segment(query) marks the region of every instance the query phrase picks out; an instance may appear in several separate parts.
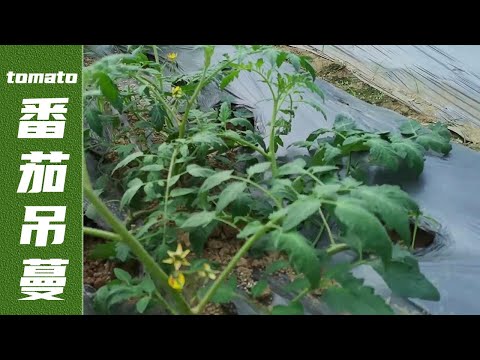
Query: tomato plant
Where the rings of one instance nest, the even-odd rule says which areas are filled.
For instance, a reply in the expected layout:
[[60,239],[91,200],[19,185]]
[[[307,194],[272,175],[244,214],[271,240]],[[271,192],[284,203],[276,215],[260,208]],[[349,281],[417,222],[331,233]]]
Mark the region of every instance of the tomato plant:
[[[174,314],[201,314],[210,302],[226,303],[237,295],[233,269],[255,246],[263,255],[272,252],[283,254],[297,277],[288,289],[297,294],[288,306],[278,306],[267,309],[273,314],[302,314],[301,299],[308,294],[321,297],[334,311],[356,314],[392,314],[390,306],[350,272],[356,267],[367,264],[380,274],[394,294],[407,297],[438,301],[439,292],[422,274],[412,252],[421,209],[400,187],[390,185],[372,186],[365,183],[363,174],[373,165],[395,170],[405,166],[416,177],[423,171],[424,155],[427,150],[448,154],[451,149],[449,131],[442,125],[436,124],[426,128],[413,121],[401,125],[398,133],[374,133],[358,129],[352,119],[338,115],[332,129],[319,129],[302,141],[291,145],[307,149],[306,154],[285,162],[276,155],[279,146],[283,146],[282,137],[290,132],[299,103],[311,106],[323,118],[321,89],[315,84],[315,72],[307,59],[269,46],[237,46],[234,55],[225,55],[221,61],[212,63],[215,46],[204,46],[204,65],[200,72],[188,75],[180,73],[177,65],[178,55],[172,52],[161,57],[157,46],[153,47],[154,59],[146,55],[151,46],[137,46],[125,54],[105,57],[85,69],[85,112],[88,125],[86,144],[90,150],[102,145],[104,153],[114,154],[112,159],[103,163],[103,180],[92,185],[86,172],[84,176],[84,194],[91,203],[87,211],[103,218],[112,227],[112,232],[86,227],[84,233],[109,240],[114,255],[119,258],[134,257],[144,265],[147,275],[136,278],[117,269],[117,279],[99,290],[96,297],[97,308],[104,312],[118,302],[135,299],[139,313],[155,304]],[[213,108],[201,109],[198,104],[199,96],[206,87],[212,84],[224,89],[243,72],[253,73],[268,87],[272,113],[266,140],[255,131],[254,125],[244,111],[225,101]],[[202,257],[203,249],[210,236],[220,225],[230,228],[242,244],[226,266],[219,267]],[[124,222],[113,214],[98,194],[112,186],[122,189],[121,207],[128,215]],[[268,286],[266,279],[275,269],[286,266],[285,260],[266,268],[264,276],[251,291],[254,298]],[[355,260],[347,263],[334,261],[336,254],[349,251],[355,255]],[[302,231],[307,226],[318,229],[315,238],[308,239]],[[284,62],[293,65],[295,73],[282,71]],[[312,92],[318,95],[318,102],[305,95]],[[399,235],[400,242],[392,242],[391,233]],[[127,119],[128,126],[122,126],[122,117]],[[189,247],[182,241],[187,236]]]

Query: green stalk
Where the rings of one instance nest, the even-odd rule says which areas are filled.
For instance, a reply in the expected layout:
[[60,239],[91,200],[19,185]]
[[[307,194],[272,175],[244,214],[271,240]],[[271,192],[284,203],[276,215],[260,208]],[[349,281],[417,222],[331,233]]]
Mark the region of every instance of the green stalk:
[[85,235],[89,235],[96,238],[99,238],[112,241],[122,241],[122,238],[118,235],[114,233],[94,228],[87,227],[83,227],[83,232]]
[[307,295],[310,290],[309,288],[306,288],[299,293],[295,298],[290,301],[291,303],[296,302],[297,302],[302,299],[305,295]]
[[94,191],[91,185],[88,175],[85,162],[83,168],[83,183],[84,195],[91,203],[97,211],[100,216],[105,220],[120,237],[122,242],[128,245],[131,250],[137,257],[145,267],[152,277],[155,280],[167,291],[168,291],[181,313],[187,314],[191,314],[191,309],[181,294],[171,289],[168,284],[168,276],[155,261],[136,238],[132,235],[124,225],[106,206]]
[[198,305],[193,308],[192,311],[195,314],[200,314],[223,282],[233,270],[240,259],[244,256],[254,243],[268,231],[274,224],[282,218],[277,218],[272,220],[264,226],[255,234],[249,238],[230,261],[229,263],[212,285]]
[[352,152],[350,152],[349,155],[347,165],[346,172],[346,176],[349,176],[351,165]]
[[172,155],[170,163],[166,182],[166,186],[164,200],[164,212],[163,216],[164,220],[163,233],[163,245],[166,245],[166,230],[168,218],[167,214],[168,202],[169,195],[170,189],[170,181],[174,170],[175,162],[178,153],[177,148],[175,148]]
[[275,144],[275,132],[276,128],[275,124],[278,110],[277,107],[278,107],[278,103],[277,99],[274,99],[273,112],[271,120],[271,124],[269,144],[269,159],[271,163],[272,172],[272,176],[275,177],[278,175],[278,168],[276,159]]
[[189,113],[200,92],[204,85],[204,82],[207,70],[207,66],[205,66],[202,75],[198,84],[194,91],[193,95],[187,103],[186,109],[179,126],[179,138],[183,138],[185,134],[186,124],[188,120]]
[[168,303],[159,292],[160,291],[156,290],[155,293],[156,296],[159,301],[166,309],[168,311],[173,315],[178,315],[178,312],[173,308]]
[[273,200],[278,208],[282,208],[282,204],[281,203],[274,195],[264,188],[258,184],[248,179],[247,179],[240,177],[235,176],[231,176],[232,179],[245,182],[255,187],[263,192]]
[[417,214],[416,213],[415,222],[414,228],[412,241],[411,248],[413,251],[415,248],[415,244],[418,227],[418,225],[419,215]]
[[321,208],[319,209],[319,213],[322,219],[322,221],[327,231],[328,236],[331,244],[334,245],[336,244],[331,230],[328,224],[328,222]]
[[245,140],[241,139],[239,139],[222,134],[221,136],[225,138],[226,139],[231,140],[241,145],[248,147],[264,156],[265,158],[270,159],[270,155],[266,152],[260,147],[254,145]]
[[159,58],[158,49],[156,45],[152,45],[153,50],[154,54],[155,61],[158,65],[160,63]]
[[350,249],[350,247],[346,244],[345,244],[341,243],[343,244],[339,244],[331,245],[327,250],[327,254],[331,256],[335,255],[336,254]]

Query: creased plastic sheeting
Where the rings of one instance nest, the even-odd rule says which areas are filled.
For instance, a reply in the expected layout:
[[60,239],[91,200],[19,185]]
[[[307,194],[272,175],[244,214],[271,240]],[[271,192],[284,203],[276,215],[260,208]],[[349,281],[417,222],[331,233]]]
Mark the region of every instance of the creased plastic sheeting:
[[[480,192],[479,170],[480,166],[480,154],[460,145],[454,144],[451,154],[446,158],[431,155],[427,155],[424,173],[415,181],[401,180],[401,174],[387,174],[379,171],[373,175],[373,180],[378,183],[396,183],[409,193],[420,205],[423,212],[437,220],[442,226],[441,236],[437,236],[436,241],[442,242],[442,246],[436,247],[434,251],[428,252],[419,258],[420,266],[425,275],[440,289],[441,297],[440,302],[414,301],[434,314],[480,314]],[[317,84],[325,93],[325,102],[323,108],[327,115],[327,120],[318,112],[305,105],[299,106],[289,134],[282,137],[285,146],[279,149],[279,155],[293,156],[296,150],[286,148],[293,142],[303,140],[312,132],[319,128],[331,128],[336,115],[343,113],[353,118],[361,129],[377,131],[396,131],[398,127],[406,118],[392,111],[366,103],[321,80],[316,80]],[[227,90],[235,97],[235,103],[246,106],[254,113],[257,128],[265,135],[271,113],[271,105],[264,100],[270,97],[265,85],[254,74],[245,72],[228,86]],[[164,49],[177,51],[182,69],[187,72],[200,70],[203,63],[203,51],[186,46]],[[370,283],[385,292],[385,284],[374,275],[372,268],[364,267],[358,271]],[[234,50],[229,46],[217,46],[214,61],[222,58],[222,54]],[[312,99],[322,101],[317,95],[311,94]],[[294,71],[289,65],[284,67],[286,71]]]
[[320,45],[291,45],[309,51],[337,62],[343,63],[357,76],[365,82],[394,97],[421,113],[435,117],[447,122],[464,123],[480,126],[480,46],[473,45]]

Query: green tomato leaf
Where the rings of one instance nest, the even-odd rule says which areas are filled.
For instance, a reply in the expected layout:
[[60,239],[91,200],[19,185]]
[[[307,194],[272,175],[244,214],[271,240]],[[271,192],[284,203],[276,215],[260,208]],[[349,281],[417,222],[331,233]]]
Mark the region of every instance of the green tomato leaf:
[[112,174],[117,170],[127,165],[133,161],[134,160],[144,155],[143,152],[136,152],[127,156],[126,158],[119,162],[112,172]]
[[152,108],[150,112],[151,123],[152,123],[155,130],[160,131],[163,129],[165,121],[166,113],[161,105],[162,104],[156,103]]
[[267,288],[268,288],[268,283],[266,279],[260,279],[251,289],[251,293],[254,298],[257,298],[262,296]]
[[187,172],[191,175],[195,177],[199,177],[206,178],[216,173],[215,172],[215,171],[211,169],[201,167],[195,164],[191,164],[187,166]]
[[255,234],[257,232],[261,229],[263,228],[263,224],[261,222],[257,221],[253,221],[253,222],[247,224],[240,232],[237,236],[238,238],[243,239]]
[[333,127],[335,131],[340,132],[347,132],[355,129],[355,124],[353,120],[349,117],[344,115],[338,115],[335,119]]
[[205,192],[217,186],[230,179],[233,172],[233,170],[227,170],[223,171],[217,172],[207,178],[204,182],[200,188],[200,192]]
[[121,113],[123,109],[123,105],[117,85],[113,81],[107,73],[103,72],[96,72],[94,76],[96,79],[102,93],[113,106]]
[[182,225],[181,228],[188,228],[203,227],[207,225],[212,222],[215,218],[215,212],[214,212],[202,211],[204,212],[196,213],[192,214]]
[[134,179],[139,181],[135,183],[135,184],[129,187],[129,188],[124,194],[121,200],[120,207],[120,209],[129,204],[132,199],[144,184],[140,179]]
[[338,287],[333,287],[326,290],[322,298],[330,308],[338,313],[347,313],[355,315],[394,315],[393,311],[380,296],[374,294],[374,289],[354,283],[342,288]]
[[271,315],[304,315],[304,311],[303,306],[300,302],[293,302],[288,305],[289,306],[282,305],[278,305],[273,307]]
[[90,108],[88,108],[85,112],[85,116],[88,124],[91,130],[95,132],[98,136],[102,137],[103,135],[103,125],[100,117],[101,113],[98,109]]
[[212,298],[211,299],[212,302],[218,304],[225,304],[230,302],[237,296],[236,291],[237,284],[237,280],[235,276],[231,276],[227,281],[222,282]]
[[306,165],[306,163],[304,159],[298,158],[293,161],[286,164],[282,166],[278,169],[278,174],[281,176],[298,174],[303,172]]
[[410,298],[415,298],[432,301],[440,301],[440,295],[438,291],[435,287],[420,271],[418,264],[414,258],[405,258],[401,261],[392,261],[384,263],[383,264],[379,262],[372,267],[380,274],[392,291],[394,293],[400,296]]
[[119,268],[115,268],[114,271],[114,273],[117,279],[128,284],[130,284],[130,283],[132,279],[131,275],[127,272],[126,271]]
[[269,162],[261,162],[263,163],[258,163],[248,168],[247,171],[248,176],[250,177],[258,173],[264,173],[268,170],[270,169],[271,163]]
[[136,309],[139,313],[143,314],[148,306],[150,302],[151,299],[150,296],[146,296],[139,300],[136,304]]
[[288,231],[296,227],[315,213],[320,209],[321,203],[320,199],[310,198],[306,198],[298,200],[291,204],[287,208],[287,215],[283,222],[283,230]]
[[196,193],[198,190],[198,188],[174,188],[170,193],[170,197],[176,197],[183,196],[189,194]]
[[232,113],[230,106],[231,105],[227,102],[223,102],[220,108],[219,115],[219,120],[224,123],[231,117]]
[[224,209],[233,201],[238,198],[240,194],[244,192],[247,186],[245,182],[233,182],[226,187],[222,192],[219,197],[216,208],[216,212],[220,212]]
[[338,219],[344,226],[346,230],[347,236],[358,238],[362,245],[363,250],[371,251],[379,255],[383,259],[387,260],[391,258],[392,254],[392,247],[390,239],[385,229],[380,221],[370,212],[366,208],[362,206],[362,202],[347,198],[339,198],[337,202],[334,213]]
[[370,160],[374,163],[385,167],[391,170],[397,170],[399,166],[399,157],[397,153],[393,147],[388,141],[378,138],[366,140],[366,144],[370,147]]
[[411,236],[409,218],[409,212],[418,212],[418,207],[410,197],[397,186],[385,185],[380,186],[361,186],[351,191],[351,195],[364,201],[365,207],[377,216],[386,224],[387,228],[395,230],[406,243],[410,244],[411,240]]
[[303,273],[310,283],[313,288],[317,287],[320,281],[321,265],[320,261],[317,257],[313,248],[307,240],[300,234],[295,232],[284,233],[277,231],[272,234],[273,242],[276,249],[280,251],[284,251],[288,254],[290,263],[297,272]]

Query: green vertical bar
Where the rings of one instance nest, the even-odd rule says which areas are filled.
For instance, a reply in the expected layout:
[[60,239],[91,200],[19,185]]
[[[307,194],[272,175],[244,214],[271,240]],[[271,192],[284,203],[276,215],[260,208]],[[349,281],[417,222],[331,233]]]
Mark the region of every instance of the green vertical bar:
[[[82,314],[82,252],[83,248],[82,231],[82,97],[82,46],[0,46],[0,116],[2,135],[0,142],[0,152],[2,164],[0,168],[1,189],[0,218],[1,245],[0,254],[0,314]],[[56,139],[26,139],[18,138],[19,126],[23,99],[34,99],[37,98],[68,98],[64,137]],[[21,159],[22,154],[27,154],[32,151],[40,151],[47,154],[53,151],[61,151],[65,154],[70,154],[70,159],[62,163],[67,165],[64,192],[16,193],[22,174],[19,166],[28,162]],[[27,259],[66,259],[70,261],[66,268],[66,283],[62,294],[55,296],[63,300],[56,301],[43,299],[23,301],[18,299],[29,297],[21,292],[20,281],[24,273],[23,261]],[[65,235],[63,244],[52,244],[53,232],[49,233],[49,238],[45,247],[35,246],[35,231],[30,244],[19,244],[25,213],[25,206],[66,206]],[[40,73],[44,74],[73,73],[79,75],[75,84],[7,83],[9,71],[19,74]],[[16,80],[23,81],[22,75]]]

